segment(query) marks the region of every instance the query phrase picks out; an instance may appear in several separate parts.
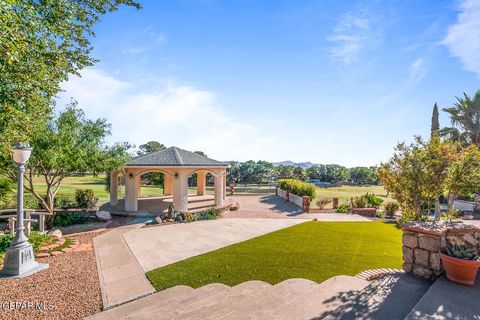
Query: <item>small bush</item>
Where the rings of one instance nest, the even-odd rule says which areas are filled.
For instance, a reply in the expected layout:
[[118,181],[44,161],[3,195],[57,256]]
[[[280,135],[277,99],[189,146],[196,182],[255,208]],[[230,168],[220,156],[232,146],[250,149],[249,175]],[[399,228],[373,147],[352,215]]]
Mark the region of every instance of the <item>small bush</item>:
[[193,222],[199,220],[199,216],[195,214],[189,213],[191,212],[186,212],[185,215],[185,222]]
[[323,199],[318,199],[316,203],[318,207],[318,208],[323,209],[329,204],[333,202],[333,200],[328,198],[321,198]]
[[55,215],[53,222],[53,226],[59,226],[64,227],[76,224],[82,224],[87,222],[89,218],[85,215],[81,213],[75,212],[60,212]]
[[0,176],[0,200],[4,200],[5,199],[13,193],[13,188],[14,188],[12,180],[7,178],[1,178]]
[[279,185],[280,189],[284,190],[288,190],[294,194],[298,196],[309,196],[311,201],[316,198],[316,186],[312,184],[304,182],[300,180],[296,179],[280,179],[279,181]]
[[385,218],[386,215],[384,211],[377,211],[375,214],[376,217],[379,218],[383,218],[381,219]]
[[77,207],[80,208],[84,209],[89,210],[95,207],[96,203],[98,202],[98,198],[95,197],[94,192],[92,189],[76,189],[75,194],[75,198],[77,203]]
[[216,209],[212,207],[212,208],[205,211],[203,211],[198,214],[198,218],[204,220],[213,220],[217,218],[220,214],[220,210]]
[[397,210],[398,211],[399,209],[399,204],[396,202],[389,202],[384,205],[384,207],[385,213],[388,217],[393,218]]
[[365,202],[368,207],[375,208],[379,208],[382,203],[383,203],[383,199],[380,198],[373,194],[370,194],[368,193],[362,196],[363,199],[364,197]]
[[[32,244],[34,251],[37,251],[43,244],[47,244],[51,243],[53,239],[52,237],[48,235],[44,235],[36,232],[31,232],[28,238],[28,241]],[[11,240],[13,239],[13,235],[2,235],[4,236],[0,236],[0,254],[4,253],[6,250],[10,245]]]
[[74,196],[64,195],[59,195],[55,197],[54,202],[54,207],[57,208],[65,209],[76,208],[77,206],[76,199],[72,197]]
[[350,208],[348,204],[341,204],[336,210],[337,213],[348,213],[350,212]]
[[358,197],[354,197],[351,199],[352,207],[355,208],[366,208],[367,206],[367,204],[365,198],[362,196]]

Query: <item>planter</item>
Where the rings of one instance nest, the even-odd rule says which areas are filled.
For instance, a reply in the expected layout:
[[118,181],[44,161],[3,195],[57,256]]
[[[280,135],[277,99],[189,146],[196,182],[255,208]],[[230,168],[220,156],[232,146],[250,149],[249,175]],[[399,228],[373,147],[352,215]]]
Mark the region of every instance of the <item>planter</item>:
[[466,285],[473,286],[475,282],[477,271],[480,266],[480,261],[465,260],[449,256],[440,252],[440,256],[448,279],[454,282]]
[[352,213],[357,214],[370,216],[375,217],[376,213],[377,210],[374,208],[352,208],[351,211]]

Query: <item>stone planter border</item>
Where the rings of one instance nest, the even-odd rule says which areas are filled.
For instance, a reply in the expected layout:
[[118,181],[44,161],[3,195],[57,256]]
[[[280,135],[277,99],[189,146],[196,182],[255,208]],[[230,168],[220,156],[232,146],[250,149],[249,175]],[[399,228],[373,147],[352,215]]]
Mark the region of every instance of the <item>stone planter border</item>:
[[466,233],[472,236],[470,238],[480,238],[480,230],[474,226],[462,222],[447,224],[443,222],[438,222],[434,225],[430,222],[411,222],[402,226],[403,233],[402,238],[402,246],[403,268],[406,273],[411,273],[415,276],[429,280],[436,280],[444,271],[440,256],[440,250],[447,245],[447,237],[451,236],[464,237]]

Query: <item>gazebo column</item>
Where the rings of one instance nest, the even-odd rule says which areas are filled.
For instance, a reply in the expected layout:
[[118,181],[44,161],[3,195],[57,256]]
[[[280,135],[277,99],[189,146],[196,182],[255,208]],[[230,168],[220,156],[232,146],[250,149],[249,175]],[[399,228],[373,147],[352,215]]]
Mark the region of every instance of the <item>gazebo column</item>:
[[173,203],[175,211],[186,212],[188,209],[188,173],[180,171],[174,179],[173,184]]
[[164,195],[171,195],[173,194],[173,190],[174,178],[172,175],[168,174],[164,174]]
[[133,175],[133,173],[126,172],[125,177],[125,211],[130,212],[134,212],[138,210],[138,202],[136,186],[136,179]]
[[216,206],[222,206],[223,204],[223,195],[222,191],[223,185],[223,179],[221,174],[217,174],[214,178],[214,189],[215,199],[214,201]]
[[118,201],[118,173],[119,172],[115,171],[110,174],[110,205],[114,206],[117,205]]
[[198,171],[197,174],[197,195],[205,195],[206,187],[206,172],[204,171]]
[[223,172],[222,177],[223,187],[222,191],[223,197],[223,199],[226,199],[226,172]]
[[139,175],[135,177],[135,179],[136,193],[137,199],[141,197],[141,175]]

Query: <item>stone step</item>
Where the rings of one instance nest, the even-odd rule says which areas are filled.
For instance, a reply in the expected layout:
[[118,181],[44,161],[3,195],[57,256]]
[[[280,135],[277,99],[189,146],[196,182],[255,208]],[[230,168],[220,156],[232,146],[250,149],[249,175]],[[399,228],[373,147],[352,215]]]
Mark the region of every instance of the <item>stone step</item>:
[[195,295],[195,290],[188,286],[179,285],[139,299],[133,303],[127,303],[91,316],[85,319],[93,320],[120,319],[134,319],[137,317],[149,318],[148,315],[152,309],[158,310],[165,306],[169,306],[173,302],[187,298]]
[[190,304],[178,312],[175,316],[166,319],[217,319],[220,317],[216,315],[221,310],[225,308],[234,309],[236,305],[249,302],[244,300],[251,300],[262,296],[262,292],[267,288],[271,287],[270,284],[260,281],[248,281],[228,289],[220,295],[213,295],[207,299],[203,299],[202,301],[195,301],[195,303]]
[[368,286],[369,282],[352,276],[336,276],[325,281],[313,288],[309,291],[292,298],[286,303],[278,307],[272,308],[268,313],[269,318],[282,319],[309,319],[316,318],[322,313],[328,310],[332,310],[342,303],[342,299],[333,299],[336,297],[340,297],[344,296],[352,299],[359,291]]

